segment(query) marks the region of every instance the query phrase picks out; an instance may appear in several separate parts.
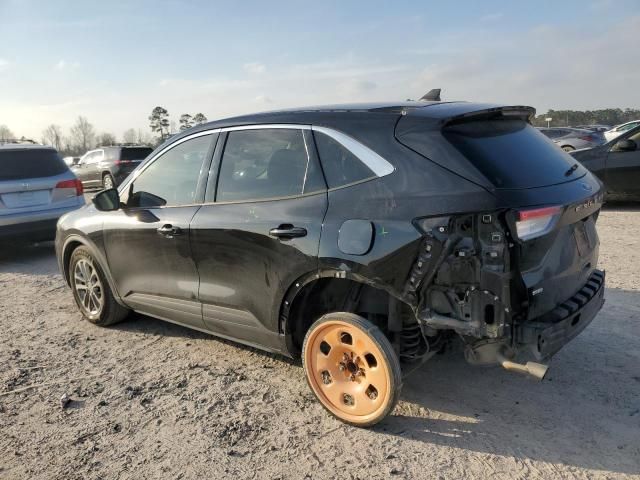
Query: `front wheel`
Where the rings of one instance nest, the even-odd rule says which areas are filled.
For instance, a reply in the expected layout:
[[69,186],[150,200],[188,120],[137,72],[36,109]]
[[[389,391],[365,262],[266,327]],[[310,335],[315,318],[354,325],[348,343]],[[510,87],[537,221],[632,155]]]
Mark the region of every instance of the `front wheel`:
[[575,148],[569,145],[567,145],[560,147],[566,152],[570,152],[575,150]]
[[402,380],[399,360],[390,342],[377,326],[365,319],[352,313],[341,312],[324,315],[312,325],[305,337],[302,351],[303,365],[308,383],[314,393],[324,408],[341,421],[355,426],[364,427],[372,426],[386,417],[394,408],[399,398],[402,385]]
[[115,299],[103,272],[100,266],[86,247],[78,247],[73,251],[69,263],[69,276],[75,302],[85,319],[94,324],[101,326],[107,326],[119,322],[127,316],[129,310],[119,304]]

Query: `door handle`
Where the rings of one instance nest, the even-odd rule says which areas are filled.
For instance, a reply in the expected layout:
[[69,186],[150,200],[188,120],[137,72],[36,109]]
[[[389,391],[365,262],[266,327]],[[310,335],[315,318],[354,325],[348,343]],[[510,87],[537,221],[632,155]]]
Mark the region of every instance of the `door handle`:
[[163,235],[170,238],[177,235],[181,235],[183,233],[182,229],[178,227],[174,227],[170,224],[166,224],[156,230],[161,235]]
[[303,237],[307,235],[307,229],[300,227],[295,227],[289,224],[282,224],[277,227],[270,230],[269,233],[272,236],[284,239],[288,239],[300,237]]

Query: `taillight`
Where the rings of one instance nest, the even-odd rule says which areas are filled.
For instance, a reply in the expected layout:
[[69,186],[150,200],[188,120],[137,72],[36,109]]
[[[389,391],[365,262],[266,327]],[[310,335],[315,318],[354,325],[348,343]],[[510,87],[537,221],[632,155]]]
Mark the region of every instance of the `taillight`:
[[61,181],[56,184],[55,188],[75,188],[76,196],[83,195],[83,186],[81,181],[77,179],[73,179],[71,180],[67,180]]
[[560,206],[547,207],[528,210],[522,210],[518,212],[518,219],[516,222],[517,235],[522,240],[526,240],[540,236],[549,232],[554,226],[559,217],[562,210]]
[[596,138],[592,135],[582,135],[584,136],[579,136],[578,138],[583,140],[586,141],[592,142],[596,141]]

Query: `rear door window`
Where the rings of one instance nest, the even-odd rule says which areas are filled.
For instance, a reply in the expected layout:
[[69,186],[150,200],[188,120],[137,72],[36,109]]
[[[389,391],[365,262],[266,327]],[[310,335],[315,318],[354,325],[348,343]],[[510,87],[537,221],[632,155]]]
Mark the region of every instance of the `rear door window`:
[[[216,201],[220,202],[231,201],[243,201],[294,196],[303,194],[309,159],[302,130],[291,128],[266,128],[232,131],[228,133],[219,174]],[[212,201],[213,192],[207,192],[207,201]]]
[[56,150],[48,149],[17,149],[15,150],[0,150],[0,181],[5,180],[17,180],[34,178],[55,176],[66,172],[68,168]]
[[585,169],[580,166],[577,170],[569,172],[570,168],[577,163],[573,158],[545,139],[543,134],[523,120],[485,120],[467,122],[443,128],[443,136],[497,188],[528,188],[552,185],[574,180],[585,174]]

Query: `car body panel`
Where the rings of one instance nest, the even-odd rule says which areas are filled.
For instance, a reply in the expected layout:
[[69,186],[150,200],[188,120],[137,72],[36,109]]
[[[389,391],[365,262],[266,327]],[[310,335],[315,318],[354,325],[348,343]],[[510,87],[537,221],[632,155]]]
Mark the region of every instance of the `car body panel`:
[[626,133],[630,130],[640,126],[640,120],[632,120],[634,121],[627,122],[616,126],[609,130],[604,132],[604,136],[607,142],[610,142],[620,136]]
[[[428,261],[437,268],[449,261],[450,269],[437,280],[444,289],[448,279],[465,272],[466,251],[475,258],[477,252],[457,249],[474,241],[491,250],[496,227],[503,258],[521,253],[532,267],[519,272],[508,265],[468,259],[483,268],[477,274],[480,285],[502,285],[488,301],[509,304],[510,286],[524,289],[515,308],[521,310],[528,301],[533,315],[543,315],[565,296],[573,296],[596,269],[598,238],[589,239],[601,202],[599,181],[567,156],[561,158],[562,169],[555,183],[515,189],[499,188],[442,135],[442,128],[452,122],[464,122],[504,116],[526,122],[534,112],[531,108],[464,103],[411,102],[400,104],[353,105],[271,112],[204,124],[177,135],[154,151],[119,189],[123,197],[128,187],[162,151],[188,138],[230,128],[282,125],[332,128],[351,138],[392,164],[394,169],[386,175],[316,193],[288,198],[235,202],[203,202],[204,185],[216,185],[220,146],[200,174],[198,201],[193,205],[98,212],[93,206],[63,217],[56,246],[63,270],[68,235],[87,235],[99,250],[121,301],[139,311],[265,349],[295,355],[287,326],[290,304],[303,291],[302,286],[321,278],[351,279],[380,290],[407,304],[424,322],[430,321],[424,310],[428,283],[420,284],[416,274],[426,274],[421,260],[426,242],[433,242],[439,255]],[[515,230],[503,220],[522,209],[553,204],[562,208],[563,217],[547,236],[547,255],[540,241],[517,241]],[[307,229],[306,237],[283,240],[273,238],[269,231],[283,223]],[[156,230],[165,223],[181,227],[183,235],[164,239]],[[464,217],[473,225],[486,215],[491,220],[477,231],[465,231]],[[532,302],[530,289],[542,283],[549,293]],[[419,145],[406,140],[411,134],[428,138]],[[564,282],[566,288],[554,294],[554,286]],[[426,219],[428,230],[415,223]],[[496,328],[490,329],[495,335],[508,330]],[[351,251],[350,241],[361,246]],[[579,235],[583,246],[576,244]]]
[[[55,225],[58,218],[68,212],[76,209],[84,205],[84,199],[73,185],[64,188],[56,187],[62,182],[73,182],[76,178],[61,160],[60,168],[54,171],[61,173],[44,176],[38,176],[38,168],[24,166],[25,172],[17,178],[3,178],[1,166],[2,156],[11,155],[15,152],[28,152],[32,155],[36,155],[40,152],[46,152],[47,156],[56,152],[52,148],[34,145],[25,146],[19,145],[6,145],[0,148],[0,237],[32,237],[36,239],[54,238],[55,234]],[[29,162],[28,158],[21,161]],[[50,169],[47,173],[54,172]]]
[[640,199],[640,151],[637,147],[635,151],[623,151],[616,148],[617,143],[629,139],[635,139],[636,143],[640,136],[640,126],[628,131],[604,145],[588,150],[571,152],[572,156],[578,160],[604,183],[607,196],[612,199],[626,199],[635,200]]
[[[86,152],[80,159],[77,164],[71,166],[72,171],[76,174],[86,188],[102,188],[104,176],[108,174],[114,179],[114,186],[120,185],[135,168],[142,163],[145,158],[153,151],[151,148],[142,146],[108,146]],[[139,155],[134,153],[139,150]]]
[[538,129],[556,144],[562,148],[569,148],[575,150],[594,147],[603,144],[605,140],[604,136],[601,132],[592,130],[568,127],[555,127],[551,128],[540,128]]

